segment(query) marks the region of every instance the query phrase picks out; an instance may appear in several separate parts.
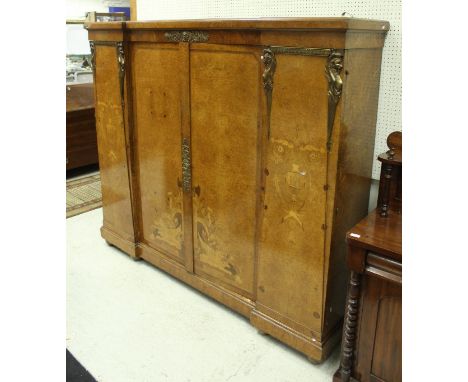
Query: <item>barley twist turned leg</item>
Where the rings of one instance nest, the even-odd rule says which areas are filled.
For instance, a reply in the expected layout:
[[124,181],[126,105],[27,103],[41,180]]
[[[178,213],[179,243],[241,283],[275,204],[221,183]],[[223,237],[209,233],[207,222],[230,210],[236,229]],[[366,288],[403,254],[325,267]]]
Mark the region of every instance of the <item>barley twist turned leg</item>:
[[351,376],[356,336],[357,323],[360,295],[361,275],[352,270],[350,279],[347,300],[343,333],[343,340],[341,358],[341,376],[342,382],[348,382]]

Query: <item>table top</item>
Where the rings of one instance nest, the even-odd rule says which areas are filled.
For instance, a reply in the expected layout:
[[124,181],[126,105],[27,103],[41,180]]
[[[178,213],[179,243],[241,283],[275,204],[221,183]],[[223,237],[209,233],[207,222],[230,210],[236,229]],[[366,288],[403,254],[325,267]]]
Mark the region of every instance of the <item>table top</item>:
[[95,104],[94,99],[94,83],[76,83],[74,84],[66,84],[66,111],[70,112],[87,109],[93,109]]
[[377,254],[381,254],[398,261],[402,262],[402,215],[391,211],[388,217],[381,217],[377,208],[362,220],[349,231],[346,236],[347,244],[357,246],[374,252]]

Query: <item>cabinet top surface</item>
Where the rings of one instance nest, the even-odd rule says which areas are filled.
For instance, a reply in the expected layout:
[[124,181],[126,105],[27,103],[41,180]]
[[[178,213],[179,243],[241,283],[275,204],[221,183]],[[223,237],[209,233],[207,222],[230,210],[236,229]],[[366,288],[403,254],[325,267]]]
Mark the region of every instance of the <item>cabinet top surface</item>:
[[389,22],[380,20],[363,19],[357,18],[343,17],[325,18],[322,17],[318,18],[267,18],[245,19],[209,19],[177,20],[141,21],[113,22],[108,22],[86,23],[85,28],[93,30],[113,30],[162,29],[202,29],[206,30],[215,29],[227,30],[231,29],[246,30],[284,29],[291,30],[349,30],[388,31],[390,26]]

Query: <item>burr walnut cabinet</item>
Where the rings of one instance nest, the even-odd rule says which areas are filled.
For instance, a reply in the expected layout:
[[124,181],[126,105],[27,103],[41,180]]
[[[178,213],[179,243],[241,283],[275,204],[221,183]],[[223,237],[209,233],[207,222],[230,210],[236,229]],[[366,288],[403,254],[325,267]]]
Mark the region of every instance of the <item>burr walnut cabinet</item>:
[[276,338],[319,362],[325,358],[340,338],[347,279],[345,264],[345,232],[367,214],[375,133],[382,47],[389,26],[388,22],[348,18],[302,18],[298,19],[204,20],[92,23],[87,25],[91,47],[95,81],[96,117],[103,200],[103,226],[100,233],[106,240],[136,259],[142,258],[247,317],[258,330]]

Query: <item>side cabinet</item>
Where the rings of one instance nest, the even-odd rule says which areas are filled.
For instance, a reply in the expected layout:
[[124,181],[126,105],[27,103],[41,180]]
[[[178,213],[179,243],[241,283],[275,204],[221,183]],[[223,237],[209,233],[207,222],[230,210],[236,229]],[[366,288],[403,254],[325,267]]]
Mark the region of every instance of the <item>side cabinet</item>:
[[132,201],[130,181],[129,141],[129,131],[125,115],[124,86],[124,46],[123,42],[96,41],[91,43],[91,49],[94,74],[96,130],[97,134],[103,205],[103,220],[102,235],[106,240],[135,257],[136,255],[135,247],[134,212],[132,208]]
[[367,213],[378,98],[381,53],[388,22],[338,18],[323,19],[134,22],[89,24],[96,84],[96,113],[104,204],[103,237],[135,258],[143,259],[244,315],[259,329],[307,355],[312,360],[320,363],[340,340],[346,284],[344,236],[346,231]]
[[[272,100],[268,111],[266,155],[264,170],[265,176],[265,186],[262,221],[259,244],[257,304],[254,314],[257,325],[269,332],[277,321],[286,324],[297,339],[310,337],[311,332],[316,339],[321,339],[325,252],[326,210],[327,206],[328,182],[327,176],[329,157],[328,131],[332,131],[332,126],[328,126],[328,93],[329,85],[325,73],[330,55],[335,55],[342,62],[343,52],[326,49],[292,49],[284,47],[264,50],[264,59],[267,67],[275,68],[270,77],[273,85],[266,96]],[[315,351],[312,343],[299,340],[308,353]],[[335,109],[330,111],[332,117],[337,113]],[[291,336],[290,345],[294,344]]]

